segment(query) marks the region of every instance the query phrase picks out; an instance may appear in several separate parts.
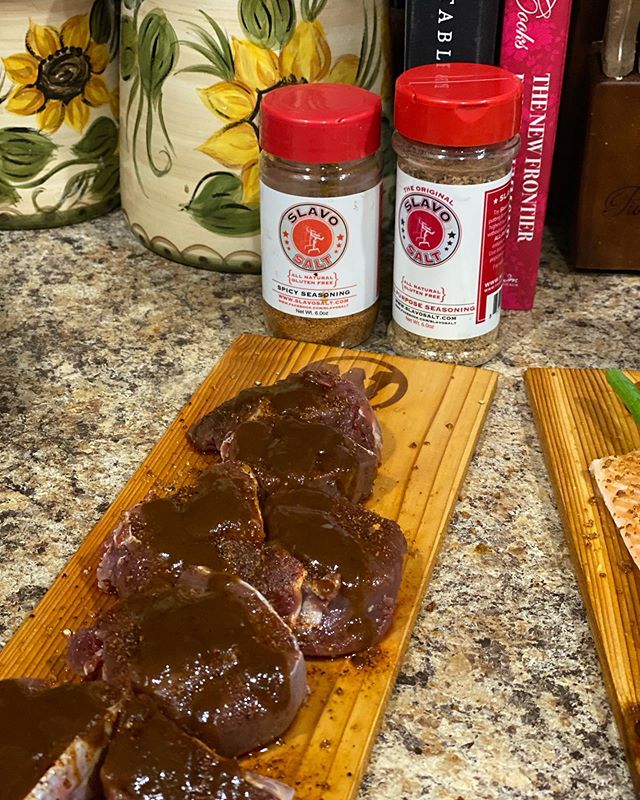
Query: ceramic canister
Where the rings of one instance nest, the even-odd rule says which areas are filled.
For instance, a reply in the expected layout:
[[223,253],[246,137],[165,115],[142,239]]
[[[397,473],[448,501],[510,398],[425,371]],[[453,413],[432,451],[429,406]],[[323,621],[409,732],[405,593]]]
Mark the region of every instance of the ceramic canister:
[[[386,117],[384,125],[389,143],[392,84],[390,74],[387,0],[130,0],[123,0],[121,47],[121,174],[123,207],[133,231],[147,247],[178,262],[214,270],[249,272],[259,271],[259,208],[258,129],[261,98],[274,88],[293,83],[329,81],[356,84],[381,94]],[[386,217],[392,217],[393,156],[387,166]]]
[[118,204],[118,28],[116,0],[2,0],[0,11],[0,229],[49,227],[77,222],[103,213]]

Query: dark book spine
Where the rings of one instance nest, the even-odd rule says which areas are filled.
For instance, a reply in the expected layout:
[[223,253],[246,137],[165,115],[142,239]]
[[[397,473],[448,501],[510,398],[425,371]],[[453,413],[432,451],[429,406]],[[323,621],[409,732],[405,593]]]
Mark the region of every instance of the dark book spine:
[[458,62],[495,63],[497,33],[500,14],[500,0],[406,0],[405,68],[438,62]]

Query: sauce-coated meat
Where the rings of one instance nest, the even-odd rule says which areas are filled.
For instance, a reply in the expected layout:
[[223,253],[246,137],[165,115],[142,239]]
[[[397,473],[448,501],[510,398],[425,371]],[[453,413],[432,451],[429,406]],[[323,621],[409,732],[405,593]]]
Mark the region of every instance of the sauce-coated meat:
[[251,420],[241,423],[222,445],[221,452],[224,460],[231,459],[249,464],[264,492],[269,493],[279,488],[304,485],[334,490],[356,503],[370,495],[377,470],[377,460],[375,455],[338,430],[322,423],[306,422],[284,416]]
[[246,389],[208,414],[190,429],[189,436],[196,447],[203,452],[218,452],[226,438],[242,423],[249,420],[287,416],[301,421],[322,423],[347,436],[376,455],[378,462],[381,456],[382,440],[379,426],[360,380],[341,375],[335,365],[328,365],[309,367],[290,375],[285,379],[268,386],[256,386]]
[[69,657],[72,667],[85,676],[94,674],[136,693],[152,696],[164,712],[187,732],[199,738],[222,755],[232,757],[248,752],[275,739],[287,729],[306,696],[307,688],[304,660],[291,631],[257,591],[239,579],[218,572],[208,576],[205,592],[178,587],[130,595],[102,615],[94,629],[81,629],[69,639]]
[[94,797],[94,779],[117,712],[119,695],[104,683],[80,684],[67,684],[52,688],[40,682],[17,679],[0,681],[0,800],[23,800],[29,796],[41,800],[83,800]]
[[406,543],[403,533],[397,524],[343,498],[310,488],[294,488],[279,491],[267,498],[264,509],[265,525],[269,542],[285,549],[303,565],[307,574],[302,586],[302,603],[299,615],[291,623],[304,655],[321,656],[338,656],[356,652],[376,644],[387,630],[391,622],[401,579]]
[[237,762],[220,757],[196,739],[186,734],[159,711],[148,698],[140,697],[131,701],[126,707],[100,773],[105,800],[205,800],[291,800],[294,791],[283,784],[244,770]]
[[118,526],[105,543],[97,573],[99,587],[123,597],[162,583],[174,583],[181,577],[198,581],[197,568],[228,572],[248,580],[252,578],[259,564],[264,533],[257,495],[257,483],[249,471],[238,463],[216,464],[201,475],[195,488],[166,497],[152,497],[138,504],[124,514]]

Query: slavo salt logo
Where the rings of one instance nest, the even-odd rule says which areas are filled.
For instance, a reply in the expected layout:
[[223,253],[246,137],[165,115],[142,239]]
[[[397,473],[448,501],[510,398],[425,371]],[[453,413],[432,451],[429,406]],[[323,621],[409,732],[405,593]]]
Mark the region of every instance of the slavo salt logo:
[[418,265],[429,267],[434,267],[444,263],[455,253],[459,245],[461,236],[461,228],[459,220],[449,204],[441,199],[426,194],[410,193],[403,198],[399,211],[398,222],[400,239],[407,256]]
[[348,226],[342,215],[333,208],[319,204],[306,202],[295,205],[285,211],[281,218],[279,227],[280,243],[287,258],[298,268],[312,272],[317,272],[328,269],[336,264],[345,252],[348,240]]

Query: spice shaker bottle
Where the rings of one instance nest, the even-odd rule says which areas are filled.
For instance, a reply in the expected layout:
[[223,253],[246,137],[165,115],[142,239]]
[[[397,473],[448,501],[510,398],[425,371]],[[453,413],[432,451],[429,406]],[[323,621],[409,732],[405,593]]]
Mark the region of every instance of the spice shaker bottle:
[[518,149],[522,96],[521,82],[514,74],[495,66],[466,63],[442,63],[417,67],[402,74],[396,83],[394,148],[398,156],[394,264],[393,315],[388,334],[394,349],[401,354],[471,365],[483,364],[498,352],[504,250],[509,221],[512,167]]
[[283,87],[265,94],[261,107],[261,230],[263,307],[267,323],[273,335],[339,346],[356,346],[371,334],[379,308],[379,258],[382,161],[380,153],[381,103],[379,96],[358,87],[339,84],[306,84]]

